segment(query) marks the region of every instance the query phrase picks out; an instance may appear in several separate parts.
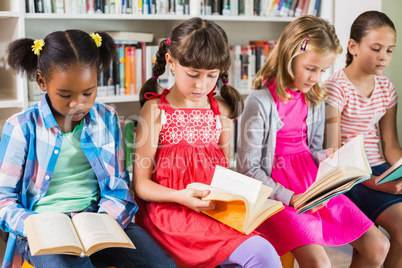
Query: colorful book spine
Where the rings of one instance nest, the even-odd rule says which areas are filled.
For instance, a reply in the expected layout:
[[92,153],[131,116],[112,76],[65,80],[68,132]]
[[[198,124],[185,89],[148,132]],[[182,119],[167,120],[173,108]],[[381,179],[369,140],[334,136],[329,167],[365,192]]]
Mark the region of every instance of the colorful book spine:
[[125,94],[128,95],[132,95],[136,94],[136,65],[135,61],[136,49],[134,46],[128,46],[126,47],[125,48],[125,73],[124,71],[125,77]]
[[122,95],[126,94],[125,93],[125,52],[124,45],[120,44],[115,45],[118,47],[119,63],[119,86],[120,90],[119,94]]

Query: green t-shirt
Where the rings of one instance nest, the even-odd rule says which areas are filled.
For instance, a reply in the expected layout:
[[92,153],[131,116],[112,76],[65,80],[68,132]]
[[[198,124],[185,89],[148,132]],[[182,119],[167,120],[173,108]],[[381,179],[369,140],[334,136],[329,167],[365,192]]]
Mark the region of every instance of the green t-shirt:
[[54,211],[65,213],[77,212],[85,210],[90,205],[98,200],[100,190],[96,176],[80,145],[80,138],[83,126],[82,121],[71,133],[63,133],[63,140],[59,155],[52,178],[45,196],[34,204],[33,210],[37,212]]

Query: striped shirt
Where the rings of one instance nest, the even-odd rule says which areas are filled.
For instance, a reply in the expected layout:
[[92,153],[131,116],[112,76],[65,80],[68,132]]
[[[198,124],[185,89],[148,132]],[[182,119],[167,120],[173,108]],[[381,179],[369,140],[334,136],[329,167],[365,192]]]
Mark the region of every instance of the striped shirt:
[[[62,144],[63,136],[54,118],[48,103],[48,98],[46,94],[39,103],[32,106],[26,110],[9,118],[3,128],[0,145],[0,228],[10,234],[2,267],[10,267],[12,262],[16,235],[26,236],[23,221],[33,213],[32,208],[36,201],[44,197],[49,186]],[[124,167],[124,157],[122,147],[118,116],[112,107],[96,103],[85,117],[80,140],[80,145],[92,168],[98,181],[101,195],[98,201],[98,212],[105,212],[113,216],[124,229],[129,224],[138,208],[129,190],[129,179],[128,174]]]
[[328,97],[326,103],[338,109],[341,113],[341,135],[342,145],[354,137],[361,133],[365,134],[365,147],[369,162],[371,166],[376,166],[386,162],[379,151],[379,144],[380,138],[378,132],[378,128],[377,124],[387,111],[397,103],[397,97],[395,88],[388,78],[381,76],[375,76],[375,86],[374,90],[369,98],[363,96],[360,92],[348,79],[343,70],[339,70],[330,76],[325,83],[326,88],[328,92]]

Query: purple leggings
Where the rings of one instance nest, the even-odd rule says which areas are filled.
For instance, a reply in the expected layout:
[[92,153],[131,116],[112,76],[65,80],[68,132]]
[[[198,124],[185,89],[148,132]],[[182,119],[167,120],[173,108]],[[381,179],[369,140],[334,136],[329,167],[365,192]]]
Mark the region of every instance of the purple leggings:
[[220,265],[223,268],[248,267],[281,268],[282,266],[278,255],[274,248],[267,240],[260,236],[256,235],[251,237],[238,246],[227,259],[223,261]]

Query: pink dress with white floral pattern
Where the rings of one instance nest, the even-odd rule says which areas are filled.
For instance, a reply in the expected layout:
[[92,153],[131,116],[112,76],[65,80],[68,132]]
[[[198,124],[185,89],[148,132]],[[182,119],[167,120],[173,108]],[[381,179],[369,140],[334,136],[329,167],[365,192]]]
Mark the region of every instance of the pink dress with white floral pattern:
[[[217,102],[212,96],[212,92],[208,95],[211,105],[211,109],[173,109],[165,98],[169,91],[166,88],[162,94],[154,95],[149,98],[160,98],[159,107],[161,114],[162,129],[159,138],[159,146],[155,158],[155,166],[152,179],[161,185],[178,190],[185,189],[188,183],[199,182],[210,184],[216,165],[227,166],[225,155],[218,145],[218,141],[222,130],[219,114],[219,107]],[[180,267],[215,267],[223,261],[243,242],[252,235],[247,236],[203,214],[176,203],[151,203],[143,201],[137,198],[139,210],[136,216],[136,223],[145,229],[162,247],[166,252],[172,256]]]

